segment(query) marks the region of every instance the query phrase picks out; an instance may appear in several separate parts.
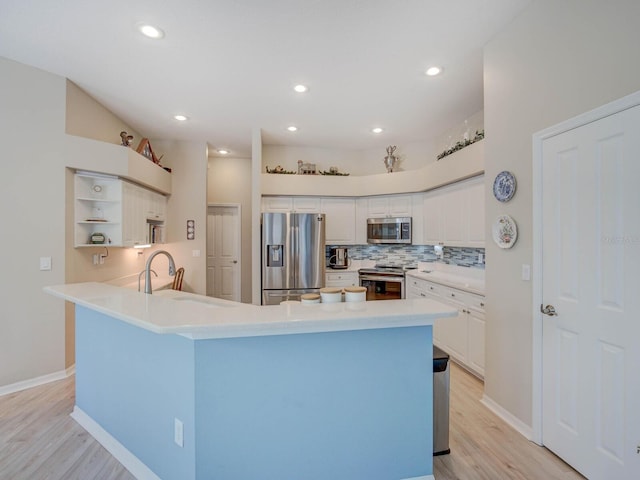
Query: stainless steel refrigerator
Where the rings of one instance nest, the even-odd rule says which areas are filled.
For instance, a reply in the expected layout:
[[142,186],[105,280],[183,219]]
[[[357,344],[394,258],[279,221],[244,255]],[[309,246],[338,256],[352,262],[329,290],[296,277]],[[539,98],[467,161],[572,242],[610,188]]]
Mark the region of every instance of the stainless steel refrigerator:
[[274,305],[286,300],[299,300],[303,293],[317,292],[324,286],[325,264],[325,215],[306,213],[262,213],[262,305]]

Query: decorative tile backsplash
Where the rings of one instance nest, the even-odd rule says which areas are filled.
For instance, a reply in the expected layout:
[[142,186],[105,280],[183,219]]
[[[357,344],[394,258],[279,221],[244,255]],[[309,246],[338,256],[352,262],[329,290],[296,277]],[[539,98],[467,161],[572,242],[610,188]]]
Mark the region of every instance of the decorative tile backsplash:
[[[427,245],[370,245],[351,245],[345,246],[348,250],[349,257],[354,260],[372,260],[384,263],[405,265],[420,262],[425,262],[436,261],[437,257],[434,251],[434,247]],[[485,249],[481,248],[445,247],[443,249],[443,257],[442,261],[447,264],[484,269],[485,265],[484,261]],[[330,253],[330,248],[340,246],[338,245],[333,245],[326,248],[326,256],[329,257]],[[479,254],[482,254],[483,260],[480,264],[479,260]]]

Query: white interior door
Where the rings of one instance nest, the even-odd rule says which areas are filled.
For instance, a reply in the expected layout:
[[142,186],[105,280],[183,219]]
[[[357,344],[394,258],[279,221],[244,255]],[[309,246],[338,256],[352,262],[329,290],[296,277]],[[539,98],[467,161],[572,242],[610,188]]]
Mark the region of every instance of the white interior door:
[[557,316],[544,315],[542,322],[542,438],[545,445],[590,479],[639,479],[640,475],[640,282],[640,161],[639,155],[640,107],[635,107],[547,139],[542,144],[542,298],[544,305],[554,306]]
[[240,255],[241,231],[240,212],[239,206],[222,206],[212,205],[208,207],[207,234],[207,295],[234,301],[240,301],[241,296],[240,270],[241,272]]

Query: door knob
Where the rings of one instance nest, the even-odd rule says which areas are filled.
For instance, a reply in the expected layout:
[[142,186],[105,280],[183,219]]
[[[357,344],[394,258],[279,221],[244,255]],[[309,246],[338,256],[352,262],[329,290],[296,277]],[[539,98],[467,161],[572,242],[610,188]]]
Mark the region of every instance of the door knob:
[[558,315],[553,305],[547,305],[545,308],[541,303],[540,307],[540,311],[544,314],[550,316],[558,316]]
[[239,262],[237,260],[233,260],[233,263],[236,264]]

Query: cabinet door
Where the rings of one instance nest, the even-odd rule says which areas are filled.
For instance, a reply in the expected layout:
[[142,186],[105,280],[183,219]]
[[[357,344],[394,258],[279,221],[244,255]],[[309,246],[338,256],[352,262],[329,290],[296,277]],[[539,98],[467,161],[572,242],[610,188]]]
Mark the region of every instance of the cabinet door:
[[421,193],[411,195],[412,223],[412,243],[415,245],[425,245],[424,236],[424,226],[423,203],[423,194]]
[[467,364],[468,336],[468,331],[466,311],[464,301],[460,292],[456,290],[442,287],[442,300],[458,309],[458,316],[444,319],[441,323],[442,327],[441,334],[442,348],[455,358],[458,361],[464,364]]
[[389,210],[389,203],[387,197],[371,197],[367,199],[368,203],[368,218],[376,218],[387,217]]
[[355,240],[355,244],[359,245],[363,245],[367,244],[367,229],[368,207],[368,198],[358,198],[355,200],[356,208]]
[[393,217],[412,217],[412,202],[411,195],[394,195],[388,197],[388,214]]
[[441,207],[442,199],[440,193],[436,192],[428,192],[424,194],[423,201],[423,243],[427,245],[441,245],[443,240],[442,229],[442,214]]
[[358,272],[345,272],[341,273],[327,272],[325,275],[325,285],[328,287],[342,287],[357,286],[359,283]]
[[465,199],[465,193],[461,186],[457,185],[447,189],[443,194],[441,200],[441,210],[443,222],[442,240],[446,246],[464,246],[466,235],[466,231],[464,219]]
[[284,213],[293,211],[293,201],[291,197],[262,197],[262,212],[279,212]]
[[473,247],[485,247],[485,217],[484,194],[485,191],[483,178],[482,178],[470,184],[466,190],[466,204],[465,211],[467,235],[467,239],[466,246]]
[[468,356],[468,364],[471,369],[481,376],[484,377],[485,361],[485,299],[483,296],[467,294],[466,304],[467,309],[469,337]]
[[134,185],[124,182],[123,187],[123,246],[130,247],[147,243],[146,234],[146,212],[144,194],[145,190]]
[[320,213],[320,198],[316,197],[294,197],[292,203],[293,211],[300,213]]
[[468,362],[471,369],[472,369],[482,376],[484,376],[485,362],[485,314],[472,309],[468,309],[468,323],[469,337]]
[[355,200],[351,198],[338,198],[333,197],[329,198],[321,198],[321,213],[325,213],[325,239],[326,245],[346,245],[355,243]]

